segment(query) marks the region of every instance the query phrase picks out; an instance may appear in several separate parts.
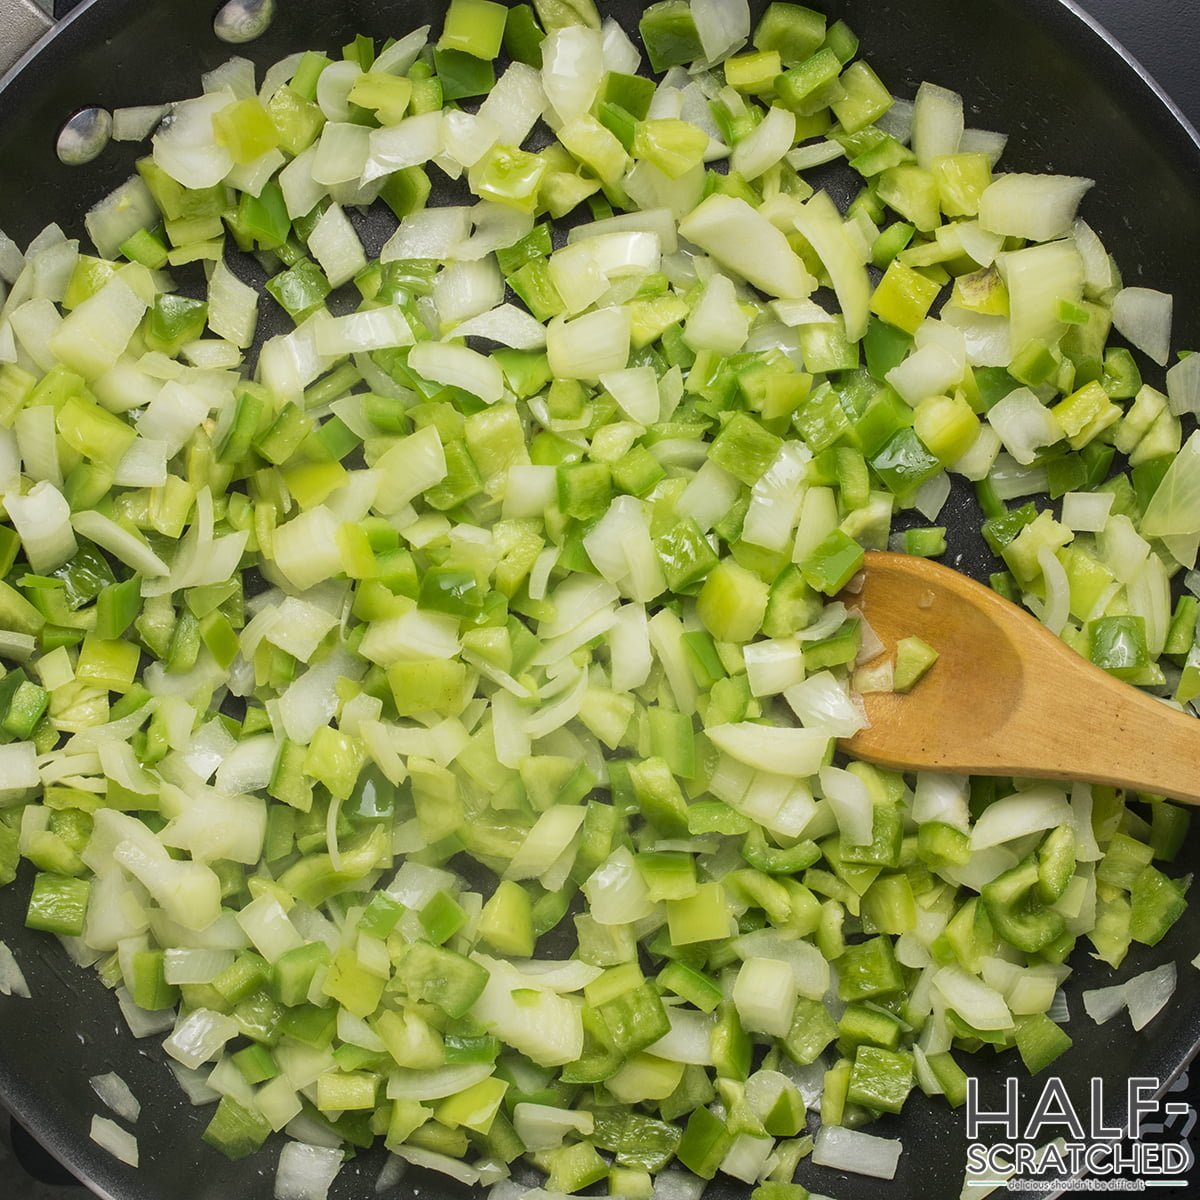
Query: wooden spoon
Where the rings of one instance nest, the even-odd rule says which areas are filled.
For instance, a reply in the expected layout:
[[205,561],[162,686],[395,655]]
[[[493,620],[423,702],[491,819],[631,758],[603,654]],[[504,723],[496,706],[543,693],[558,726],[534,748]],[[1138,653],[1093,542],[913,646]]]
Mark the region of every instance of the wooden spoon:
[[904,554],[873,552],[866,554],[864,586],[859,594],[842,594],[847,606],[861,611],[890,654],[900,638],[918,635],[939,653],[938,660],[908,694],[869,693],[862,696],[872,725],[840,744],[851,755],[895,769],[1092,781],[1200,803],[1200,720],[1171,709],[1150,696],[1102,671],[1069,648],[1030,614],[969,577],[927,560]]

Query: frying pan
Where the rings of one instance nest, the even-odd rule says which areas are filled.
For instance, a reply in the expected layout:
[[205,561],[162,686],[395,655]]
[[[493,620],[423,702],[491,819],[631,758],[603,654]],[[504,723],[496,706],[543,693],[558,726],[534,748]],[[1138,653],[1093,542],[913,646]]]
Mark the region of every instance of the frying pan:
[[[925,78],[963,93],[970,123],[1011,134],[1005,168],[1087,175],[1098,181],[1083,210],[1122,266],[1127,280],[1174,293],[1176,346],[1200,345],[1200,140],[1155,87],[1066,0],[824,0],[819,6],[846,19],[862,38],[864,52],[894,92],[910,96]],[[279,1139],[248,1160],[232,1164],[200,1142],[210,1109],[189,1107],[165,1065],[157,1037],[135,1043],[98,978],[71,965],[53,940],[22,927],[31,874],[27,866],[15,884],[0,891],[0,933],[15,951],[36,999],[0,999],[0,1098],[65,1166],[111,1200],[266,1200],[271,1196]],[[77,235],[87,208],[128,176],[141,147],[113,145],[87,169],[66,169],[53,153],[62,120],[85,105],[141,105],[196,93],[199,76],[231,53],[212,34],[213,3],[194,0],[88,0],[0,84],[0,225],[21,244],[52,218]],[[1054,1067],[1083,1111],[1093,1074],[1109,1082],[1103,1113],[1110,1124],[1125,1117],[1124,1081],[1132,1075],[1174,1081],[1200,1046],[1200,1019],[1189,962],[1200,943],[1200,907],[1191,907],[1156,949],[1134,948],[1121,978],[1171,959],[1180,966],[1180,989],[1166,1011],[1138,1035],[1119,1019],[1097,1028],[1082,1013],[1079,990],[1113,983],[1113,971],[1079,951],[1073,964],[1071,1033],[1076,1044]],[[848,1200],[888,1197],[955,1198],[961,1186],[965,1144],[962,1117],[915,1093],[901,1117],[881,1120],[872,1131],[902,1138],[906,1147],[893,1185],[806,1165],[800,1176],[810,1188]],[[299,48],[338,48],[359,31],[383,38],[438,19],[438,0],[278,0],[279,13],[266,36],[240,51],[263,66]],[[131,1171],[88,1140],[90,1118],[100,1107],[86,1079],[118,1070],[141,1100],[140,1169]],[[979,578],[996,568],[978,534],[980,516],[968,491],[956,490],[941,518],[950,526],[948,562]],[[372,1195],[383,1154],[373,1152],[348,1164],[331,1190],[335,1200]],[[1005,1076],[1024,1073],[1013,1055],[970,1060],[987,1107],[999,1107]],[[413,1171],[389,1195],[463,1198],[471,1193],[443,1178]],[[602,7],[632,31],[643,6],[628,0],[602,0]],[[720,1176],[705,1193],[714,1200],[743,1199],[750,1189]],[[388,230],[367,230],[368,251],[375,251]],[[1179,856],[1182,864],[1196,861],[1197,836]],[[1022,1081],[1027,1104],[1041,1082]],[[756,19],[766,0],[751,0]]]

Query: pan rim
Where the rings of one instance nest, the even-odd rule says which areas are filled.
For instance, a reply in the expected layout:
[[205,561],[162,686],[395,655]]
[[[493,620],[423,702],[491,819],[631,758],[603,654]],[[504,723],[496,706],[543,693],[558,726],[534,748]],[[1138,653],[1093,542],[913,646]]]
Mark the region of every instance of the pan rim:
[[[1113,91],[1122,92],[1124,83],[1135,83],[1153,99],[1156,116],[1160,119],[1167,118],[1167,127],[1182,135],[1200,168],[1200,132],[1156,78],[1099,20],[1081,7],[1077,0],[1014,0],[1033,19],[1046,25],[1064,47],[1071,45],[1069,37],[1061,37],[1061,30],[1077,34],[1079,25],[1085,29],[1094,49],[1106,54],[1130,78],[1116,81],[1111,85]],[[86,28],[76,30],[102,18],[105,6],[113,4],[115,0],[83,0],[69,14],[49,27],[0,78],[0,102],[6,100],[9,92],[17,88],[49,47],[75,36],[86,37]]]

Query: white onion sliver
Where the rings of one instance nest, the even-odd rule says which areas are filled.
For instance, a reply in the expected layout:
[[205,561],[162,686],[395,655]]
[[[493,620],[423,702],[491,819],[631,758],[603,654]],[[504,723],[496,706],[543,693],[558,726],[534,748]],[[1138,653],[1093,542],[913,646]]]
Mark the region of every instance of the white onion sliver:
[[1127,1006],[1125,984],[1083,991],[1082,997],[1085,1010],[1089,1017],[1098,1024],[1103,1024]]
[[1173,301],[1171,295],[1153,289],[1137,287],[1125,287],[1114,299],[1112,309],[1113,324],[1118,331],[1138,349],[1143,351],[1160,366],[1166,367],[1169,357]]
[[135,1168],[139,1165],[139,1151],[136,1137],[109,1119],[98,1116],[93,1116],[89,1135],[90,1139],[107,1151],[120,1161]]
[[326,1200],[329,1189],[343,1164],[344,1156],[341,1150],[308,1144],[300,1141],[289,1141],[281,1150],[274,1188],[275,1200]]
[[903,1146],[899,1140],[885,1138],[838,1126],[823,1126],[816,1135],[812,1159],[815,1164],[856,1174],[889,1180],[894,1178]]
[[92,1088],[104,1103],[119,1116],[132,1123],[137,1121],[141,1110],[141,1106],[126,1082],[116,1072],[91,1077],[89,1081]]
[[5,942],[0,941],[0,995],[13,996],[28,999],[31,995],[26,979],[11,950]]
[[1124,992],[1132,1026],[1135,1031],[1140,1031],[1160,1012],[1170,999],[1177,985],[1177,972],[1174,962],[1170,962],[1135,977],[1124,983]]

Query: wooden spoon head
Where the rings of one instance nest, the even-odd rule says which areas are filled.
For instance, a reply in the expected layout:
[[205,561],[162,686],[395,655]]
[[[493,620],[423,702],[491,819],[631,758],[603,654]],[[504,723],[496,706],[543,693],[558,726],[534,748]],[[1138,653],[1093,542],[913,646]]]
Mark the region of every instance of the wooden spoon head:
[[901,770],[1094,781],[1200,804],[1200,722],[1110,676],[1071,649],[1030,614],[970,578],[926,560],[900,554],[867,553],[862,591],[841,597],[848,607],[859,610],[891,655],[900,639],[916,634],[938,652],[939,658],[908,694],[868,693],[862,696],[871,725],[840,745],[851,756]]
[[1012,753],[999,746],[997,734],[1021,700],[1025,681],[1023,638],[1031,633],[1043,651],[1047,639],[1062,647],[1034,619],[971,578],[924,559],[897,553],[868,552],[862,591],[841,596],[848,608],[859,611],[884,645],[883,655],[894,656],[897,641],[915,634],[938,652],[939,659],[909,693],[867,693],[862,696],[871,725],[841,744],[853,756],[895,768],[959,772],[987,769]]

